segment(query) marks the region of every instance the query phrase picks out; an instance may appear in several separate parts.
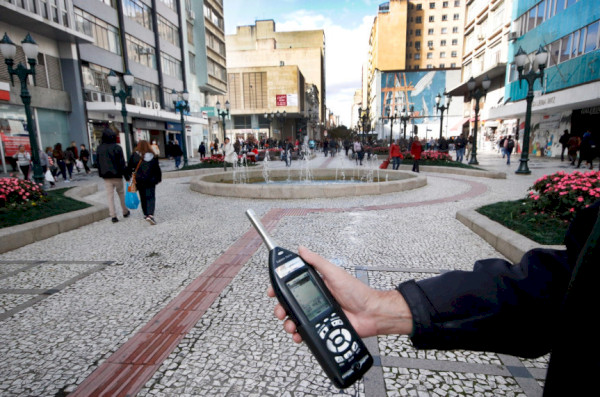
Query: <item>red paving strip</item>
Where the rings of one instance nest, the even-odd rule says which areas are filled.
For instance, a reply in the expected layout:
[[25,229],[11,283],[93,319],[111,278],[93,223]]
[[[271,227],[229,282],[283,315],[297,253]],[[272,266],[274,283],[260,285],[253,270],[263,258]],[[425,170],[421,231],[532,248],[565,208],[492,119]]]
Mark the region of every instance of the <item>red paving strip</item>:
[[[185,336],[191,330],[217,298],[254,254],[262,244],[262,240],[252,227],[220,256],[198,277],[160,311],[136,334],[128,340],[90,375],[79,386],[70,396],[132,396],[138,393]],[[425,206],[473,198],[486,192],[487,186],[481,183],[456,179],[471,186],[467,192],[444,198],[414,202],[347,208],[308,208],[272,209],[261,219],[267,231],[274,230],[282,218],[289,216],[304,216],[311,213],[369,211]]]

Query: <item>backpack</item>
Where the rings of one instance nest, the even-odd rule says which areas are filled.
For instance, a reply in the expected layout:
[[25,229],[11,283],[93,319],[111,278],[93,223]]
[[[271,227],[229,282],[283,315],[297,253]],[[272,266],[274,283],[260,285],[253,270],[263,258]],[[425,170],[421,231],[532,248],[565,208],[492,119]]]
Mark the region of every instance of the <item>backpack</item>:
[[515,143],[513,139],[509,139],[507,143],[507,147],[510,151],[511,150],[514,148],[515,144]]

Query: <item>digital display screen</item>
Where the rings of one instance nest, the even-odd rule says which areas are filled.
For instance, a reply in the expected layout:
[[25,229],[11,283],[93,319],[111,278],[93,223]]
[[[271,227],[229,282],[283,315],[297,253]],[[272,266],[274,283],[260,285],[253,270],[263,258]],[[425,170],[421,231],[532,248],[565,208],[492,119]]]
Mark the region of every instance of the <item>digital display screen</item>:
[[325,297],[318,288],[308,272],[303,272],[302,274],[289,281],[286,283],[295,298],[298,302],[307,318],[311,321],[329,308],[329,303]]

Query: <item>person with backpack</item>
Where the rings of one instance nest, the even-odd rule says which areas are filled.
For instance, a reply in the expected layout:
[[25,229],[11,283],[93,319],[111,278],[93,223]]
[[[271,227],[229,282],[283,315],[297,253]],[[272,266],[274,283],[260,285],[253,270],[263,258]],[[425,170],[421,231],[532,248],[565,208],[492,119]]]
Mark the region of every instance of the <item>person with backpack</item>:
[[130,156],[127,167],[129,172],[135,180],[136,187],[138,192],[143,213],[146,221],[153,225],[157,224],[154,216],[156,200],[155,187],[162,181],[162,174],[157,157],[147,140],[140,140],[137,145],[134,153]]
[[514,148],[515,144],[515,142],[510,134],[504,141],[504,147],[503,149],[505,154],[507,158],[507,160],[506,164],[510,166],[510,157]]
[[562,147],[561,154],[561,162],[564,161],[564,156],[565,150],[569,149],[568,148],[568,144],[570,137],[569,133],[567,129],[565,129],[562,136],[560,137],[559,142],[560,143]]

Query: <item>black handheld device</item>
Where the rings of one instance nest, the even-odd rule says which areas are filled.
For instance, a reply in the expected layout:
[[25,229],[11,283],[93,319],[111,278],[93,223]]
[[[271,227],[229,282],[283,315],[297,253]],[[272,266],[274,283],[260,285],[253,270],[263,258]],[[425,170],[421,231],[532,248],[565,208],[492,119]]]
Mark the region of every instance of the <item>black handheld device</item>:
[[246,214],[269,249],[269,273],[272,286],[279,301],[285,309],[289,317],[296,324],[297,330],[327,375],[337,388],[346,388],[362,377],[373,364],[373,359],[363,342],[354,329],[341,308],[328,289],[314,268],[302,260],[300,256],[288,250],[276,246],[253,211],[249,209]]

